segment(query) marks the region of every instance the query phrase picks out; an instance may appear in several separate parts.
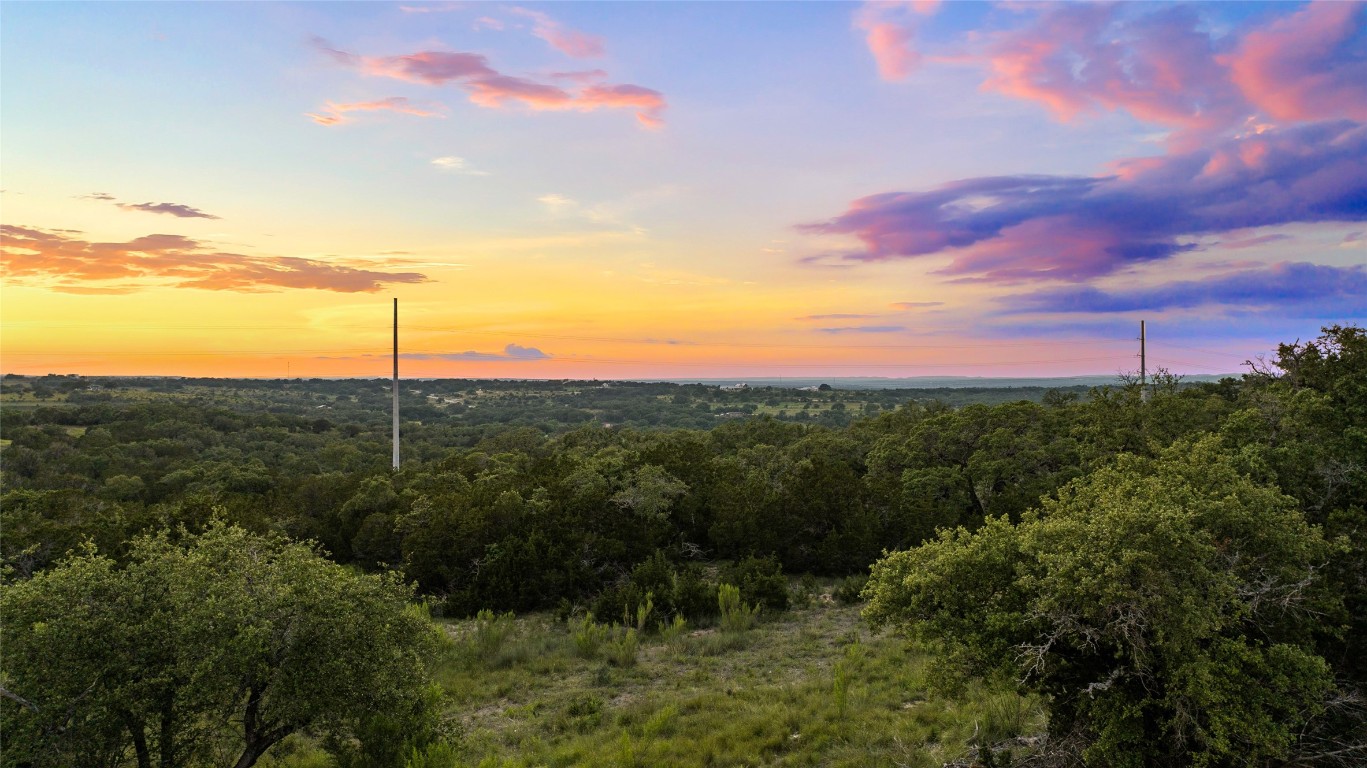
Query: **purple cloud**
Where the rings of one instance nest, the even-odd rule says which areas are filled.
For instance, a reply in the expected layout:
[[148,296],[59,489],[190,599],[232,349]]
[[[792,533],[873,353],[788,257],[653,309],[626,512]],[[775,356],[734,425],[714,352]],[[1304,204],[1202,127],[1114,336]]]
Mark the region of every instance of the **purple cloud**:
[[951,251],[955,259],[941,273],[975,281],[1014,282],[1035,279],[1086,280],[1140,263],[1162,260],[1197,247],[1190,237],[1288,222],[1367,221],[1367,126],[1346,122],[1326,122],[1228,139],[1209,148],[1121,163],[1114,175],[1089,177],[1017,176],[976,178],[952,182],[930,191],[885,193],[856,200],[845,213],[826,221],[799,225],[800,230],[814,233],[854,235],[864,248],[835,258],[854,262],[914,258]]
[[1185,309],[1212,306],[1252,309],[1274,307],[1280,312],[1308,312],[1315,317],[1361,317],[1367,314],[1367,266],[1337,267],[1296,262],[1276,264],[1266,268],[1250,269],[1200,280],[1170,282],[1152,286],[1107,291],[1088,286],[1071,286],[1048,289],[1003,299],[1013,312],[1034,313],[1114,313],[1147,310]]
[[115,203],[118,207],[127,210],[134,210],[152,213],[166,214],[182,218],[199,218],[217,220],[221,217],[206,213],[191,206],[174,203],[149,203],[140,204],[122,203]]
[[399,356],[406,359],[423,360],[466,361],[530,361],[551,359],[552,355],[533,347],[525,347],[515,344],[507,344],[502,353],[494,352],[467,351],[458,353],[410,353],[402,354]]
[[116,197],[110,194],[102,192],[96,192],[85,195],[77,196],[77,199],[85,199],[110,202],[122,209],[170,215],[180,218],[200,218],[214,220],[220,219],[220,217],[212,215],[191,206],[177,203],[153,203],[149,202],[137,204],[118,202]]
[[869,314],[843,313],[835,313],[831,314],[817,314],[799,317],[794,319],[806,321],[832,320],[841,319],[865,319],[877,317],[879,315]]
[[908,329],[903,326],[877,326],[869,325],[867,326],[830,327],[815,329],[821,332],[832,334],[861,333],[892,333],[905,331]]

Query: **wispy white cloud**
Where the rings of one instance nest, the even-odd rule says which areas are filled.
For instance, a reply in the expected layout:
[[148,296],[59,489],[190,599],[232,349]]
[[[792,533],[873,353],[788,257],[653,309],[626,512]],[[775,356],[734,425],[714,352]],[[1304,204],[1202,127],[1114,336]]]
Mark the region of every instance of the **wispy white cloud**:
[[489,176],[489,172],[471,168],[465,159],[457,156],[443,156],[432,159],[431,164],[441,172],[471,176]]
[[537,197],[537,200],[546,206],[552,214],[559,214],[573,209],[577,207],[577,202],[563,195],[556,193],[551,193]]

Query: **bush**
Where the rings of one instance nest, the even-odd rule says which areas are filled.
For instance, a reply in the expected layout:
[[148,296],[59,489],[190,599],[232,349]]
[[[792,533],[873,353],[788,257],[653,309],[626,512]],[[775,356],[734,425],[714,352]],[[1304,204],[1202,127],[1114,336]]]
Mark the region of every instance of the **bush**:
[[677,570],[673,585],[673,605],[672,612],[693,620],[703,620],[717,615],[717,585],[704,577],[701,567],[695,564],[683,564]]
[[800,579],[795,590],[790,594],[790,606],[798,608],[809,606],[813,600],[821,591],[820,582],[810,573],[804,573]]
[[739,588],[741,599],[747,603],[772,610],[779,611],[786,610],[789,606],[788,582],[777,557],[771,555],[763,558],[752,556],[746,558],[725,569],[722,580]]
[[676,565],[670,562],[663,552],[657,550],[651,557],[637,565],[629,576],[601,593],[593,603],[593,611],[600,616],[622,617],[623,623],[630,624],[634,613],[649,599],[658,613],[665,615],[681,614],[690,619],[703,619],[716,614],[716,587],[705,579],[699,567],[693,564]]
[[842,604],[856,604],[863,601],[862,592],[869,579],[869,575],[866,573],[849,576],[838,582],[833,592],[833,597]]

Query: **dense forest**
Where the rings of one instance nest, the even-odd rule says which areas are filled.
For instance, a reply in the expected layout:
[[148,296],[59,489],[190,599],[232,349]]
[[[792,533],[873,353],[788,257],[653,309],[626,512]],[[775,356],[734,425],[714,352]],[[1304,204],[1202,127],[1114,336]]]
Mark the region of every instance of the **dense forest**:
[[[5,376],[0,412],[3,446],[4,765],[253,765],[289,736],[307,733],[332,765],[458,765],[471,758],[431,720],[453,693],[429,682],[442,642],[425,615],[494,632],[501,613],[547,611],[579,638],[603,621],[604,642],[623,642],[628,631],[667,633],[669,620],[714,627],[790,608],[802,577],[868,603],[864,615],[933,653],[936,685],[948,691],[976,679],[1047,703],[1044,735],[1016,752],[1031,764],[1129,766],[1361,764],[1367,757],[1363,693],[1367,688],[1367,333],[1334,325],[1313,341],[1288,344],[1241,378],[1190,385],[1168,375],[1091,389],[957,392],[746,389],[671,384],[403,381],[403,467],[390,470],[387,381],[138,380]],[[291,668],[284,626],[311,636],[312,657]],[[971,760],[1001,761],[989,744]]]

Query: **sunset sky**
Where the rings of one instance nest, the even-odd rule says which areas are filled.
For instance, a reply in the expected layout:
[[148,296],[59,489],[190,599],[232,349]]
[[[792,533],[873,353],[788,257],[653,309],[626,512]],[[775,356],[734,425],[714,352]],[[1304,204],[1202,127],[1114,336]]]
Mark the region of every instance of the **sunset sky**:
[[559,378],[708,378],[776,376],[1058,376],[1135,370],[1139,319],[1148,321],[1150,364],[1186,374],[1223,373],[1330,323],[1367,323],[1367,5],[1348,3],[1079,4],[967,3],[23,3],[0,7],[0,220],[4,227],[0,367],[3,372],[239,376],[388,376],[391,298],[399,298],[405,376]]

